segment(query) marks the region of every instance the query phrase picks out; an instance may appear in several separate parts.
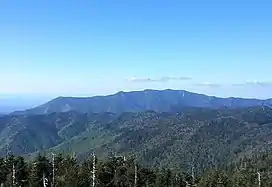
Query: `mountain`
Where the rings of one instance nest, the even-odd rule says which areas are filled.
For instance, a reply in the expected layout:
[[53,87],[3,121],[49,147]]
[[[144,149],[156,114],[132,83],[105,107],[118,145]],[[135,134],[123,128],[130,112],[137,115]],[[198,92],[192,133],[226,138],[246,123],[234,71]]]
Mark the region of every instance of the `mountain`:
[[126,113],[122,115],[102,128],[107,135],[100,135],[98,132],[95,136],[91,136],[78,137],[69,142],[65,142],[52,149],[66,152],[68,147],[70,152],[77,152],[80,157],[84,158],[89,157],[93,150],[102,156],[104,153],[121,155],[125,153],[126,155],[136,154],[141,163],[157,166],[167,165],[170,167],[177,167],[188,168],[193,161],[197,166],[199,171],[203,171],[210,166],[224,165],[225,163],[256,151],[261,151],[272,148],[272,110],[267,107],[255,107],[246,109],[232,110],[227,109],[221,110],[216,110],[192,108],[184,109],[184,111],[179,113],[158,113],[154,112]]
[[263,105],[272,106],[272,99],[266,100],[236,98],[221,98],[194,93],[182,90],[171,90],[150,90],[127,92],[119,92],[113,95],[103,96],[98,96],[86,98],[61,97],[57,98],[37,107],[24,111],[16,112],[12,114],[47,114],[55,112],[62,112],[75,111],[85,113],[93,113],[110,112],[118,114],[121,114],[125,112],[142,112],[148,110],[159,112],[170,112],[185,107],[220,108],[224,107],[231,108],[239,108],[244,107],[259,106]]
[[138,159],[141,163],[155,166],[167,165],[171,167],[181,167],[185,168],[194,163],[199,171],[203,171],[212,166],[222,166],[226,163],[257,151],[272,150],[272,111],[271,107],[261,106],[259,107],[253,107],[233,109],[226,108],[222,109],[211,109],[195,107],[186,107],[176,111],[168,112],[157,112],[153,111],[137,112],[126,112],[120,115],[108,112],[104,113],[84,113],[73,111],[40,115],[8,115],[0,118],[0,155],[6,153],[7,144],[13,153],[23,155],[30,153],[36,153],[42,150],[52,152],[76,153],[79,159],[87,158],[94,150],[100,158],[112,155],[136,155]]
[[55,146],[59,144],[64,141],[68,140],[84,131],[88,132],[88,126],[93,125],[97,123],[102,124],[107,122],[115,116],[109,113],[101,114],[85,114],[73,112],[69,112],[65,113],[53,113],[46,115],[28,115],[10,116],[8,115],[0,117],[0,155],[6,154],[7,148],[13,153],[17,155],[21,155],[37,151],[38,150],[44,150]]

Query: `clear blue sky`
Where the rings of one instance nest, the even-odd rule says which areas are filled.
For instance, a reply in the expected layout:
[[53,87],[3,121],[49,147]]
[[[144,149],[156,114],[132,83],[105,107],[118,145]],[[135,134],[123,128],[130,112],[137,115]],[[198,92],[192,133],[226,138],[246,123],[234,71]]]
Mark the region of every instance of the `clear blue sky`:
[[188,1],[178,0],[107,0],[72,1],[66,0],[16,0],[1,0],[0,8],[0,93],[7,94],[74,95],[91,95],[112,93],[121,90],[136,90],[148,88],[159,89],[169,88],[176,89],[181,89],[220,96],[257,97],[261,98],[272,97],[272,1],[254,0],[192,0]]

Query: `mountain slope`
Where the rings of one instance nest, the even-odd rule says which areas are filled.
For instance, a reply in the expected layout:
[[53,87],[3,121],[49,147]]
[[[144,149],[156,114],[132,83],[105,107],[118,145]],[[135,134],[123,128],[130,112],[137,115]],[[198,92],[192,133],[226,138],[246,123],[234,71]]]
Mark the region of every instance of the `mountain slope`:
[[[53,144],[48,151],[71,153],[76,153],[79,158],[85,158],[95,151],[98,156],[103,157],[111,155],[125,155],[136,154],[141,163],[156,166],[167,165],[173,167],[179,167],[188,168],[193,163],[198,170],[202,171],[211,166],[222,166],[229,161],[257,151],[263,150],[272,149],[272,109],[268,107],[253,107],[238,109],[217,109],[191,108],[183,108],[182,111],[170,112],[158,112],[150,111],[134,113],[127,112],[120,115],[115,115],[111,113],[91,114],[84,114],[75,112],[59,113],[53,113],[49,115],[42,115],[41,121],[48,121],[42,124],[53,125],[60,141],[57,145]],[[14,140],[17,144],[22,146],[19,141]],[[13,116],[17,119],[22,116]],[[39,114],[36,118],[41,118]],[[30,137],[23,137],[26,139]]]
[[48,115],[11,116],[7,115],[0,118],[0,155],[6,154],[7,148],[13,153],[21,155],[37,151],[42,150],[48,149],[81,134],[83,132],[89,132],[89,127],[97,124],[101,124],[106,123],[116,116],[110,113],[92,114],[85,114],[74,112],[68,112],[66,113],[52,113]]
[[61,138],[58,136],[57,131],[53,126],[45,122],[44,116],[19,116],[15,117],[5,116],[0,118],[0,154],[5,154],[8,147],[13,152],[17,154],[22,154],[30,152],[37,150],[46,149],[56,145],[61,142]]
[[179,165],[182,167],[189,167],[188,164],[194,162],[200,171],[205,169],[210,165],[219,165],[223,164],[228,160],[233,160],[240,156],[259,150],[272,149],[272,110],[266,107],[262,108],[257,107],[248,109],[238,110],[243,114],[250,114],[256,117],[252,118],[247,115],[242,115],[235,113],[238,111],[224,110],[188,110],[180,114],[160,113],[140,113],[135,116],[124,116],[115,121],[116,124],[111,126],[116,133],[116,138],[111,142],[102,146],[98,151],[103,152],[106,150],[111,150],[120,154],[127,152],[137,154],[139,159],[144,163],[148,164],[159,165],[167,163],[172,167]]
[[239,108],[244,107],[259,106],[263,105],[272,106],[272,100],[245,99],[239,98],[220,98],[193,93],[181,90],[146,90],[142,91],[124,92],[119,92],[113,95],[105,96],[98,96],[86,98],[60,97],[42,105],[28,110],[14,113],[12,114],[48,114],[54,112],[60,112],[75,111],[85,113],[93,113],[110,112],[118,114],[122,114],[124,112],[142,112],[148,110],[159,112],[170,112],[185,107],[193,107],[216,108],[228,107],[229,108]]

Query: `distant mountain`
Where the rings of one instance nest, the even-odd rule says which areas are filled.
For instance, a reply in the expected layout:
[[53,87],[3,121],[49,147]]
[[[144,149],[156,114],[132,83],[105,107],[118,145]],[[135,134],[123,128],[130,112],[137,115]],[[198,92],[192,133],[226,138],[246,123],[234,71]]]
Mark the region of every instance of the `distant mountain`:
[[[1,103],[0,102],[1,107],[0,105],[0,115],[3,114],[8,114],[14,111],[18,110],[22,109],[21,110],[24,108],[16,107],[8,106],[4,105]],[[27,109],[26,107],[25,109]]]
[[12,95],[6,95],[0,94],[0,114],[8,114],[12,112],[20,110],[24,110],[28,109],[32,107],[35,107],[49,100],[50,97],[40,96],[35,96],[37,95],[32,96],[30,95],[28,96],[24,95],[20,96]]
[[182,108],[182,111],[170,112],[161,112],[149,111],[132,113],[126,112],[120,115],[109,113],[86,113],[74,112],[54,113],[42,115],[32,115],[26,116],[20,115],[0,117],[0,155],[5,155],[7,145],[14,154],[24,154],[36,152],[43,150],[49,151],[69,153],[75,153],[80,158],[87,158],[94,150],[100,158],[110,155],[136,155],[141,163],[157,166],[167,165],[173,167],[189,167],[188,164],[194,164],[198,171],[202,171],[211,166],[223,165],[228,162],[253,152],[272,149],[272,109],[265,106],[236,109],[218,109],[196,108],[192,107],[188,108]]
[[1,105],[3,103],[0,103],[1,106],[0,107],[0,115],[3,114],[8,114],[18,110],[24,110],[32,106],[15,106],[5,105]]
[[271,106],[272,104],[272,99],[266,100],[236,98],[221,98],[194,93],[182,90],[171,90],[150,90],[127,92],[119,92],[113,95],[103,96],[98,96],[86,98],[60,97],[34,108],[24,111],[16,112],[12,114],[47,114],[55,112],[62,112],[75,111],[85,113],[91,113],[110,112],[118,114],[125,112],[141,112],[149,110],[160,112],[169,112],[186,107],[224,108],[236,108],[258,106],[264,105]]

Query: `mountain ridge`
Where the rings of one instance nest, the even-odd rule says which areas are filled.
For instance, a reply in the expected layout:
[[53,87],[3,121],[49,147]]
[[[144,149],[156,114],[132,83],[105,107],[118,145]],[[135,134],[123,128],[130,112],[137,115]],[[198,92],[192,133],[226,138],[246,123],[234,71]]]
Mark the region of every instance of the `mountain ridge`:
[[168,163],[173,167],[178,166],[187,168],[186,163],[190,163],[192,158],[198,162],[203,164],[199,166],[199,170],[204,170],[210,165],[216,165],[225,163],[245,155],[249,155],[253,152],[271,150],[272,136],[272,108],[264,106],[258,106],[249,108],[231,109],[226,108],[220,109],[212,109],[193,107],[188,107],[174,112],[157,112],[153,111],[137,112],[126,112],[120,115],[109,113],[82,113],[74,111],[59,113],[53,113],[41,115],[24,115],[12,116],[8,115],[0,118],[0,155],[5,155],[7,145],[15,155],[34,155],[40,151],[62,153],[68,154],[75,153],[76,157],[84,159],[91,155],[93,151],[102,158],[112,155],[136,155],[141,163],[159,166]]
[[214,108],[239,108],[264,105],[268,106],[272,106],[272,99],[260,100],[262,99],[232,97],[224,98],[195,93],[184,90],[175,90],[171,89],[161,90],[155,90],[147,89],[140,91],[133,91],[127,92],[121,91],[114,94],[104,96],[82,97],[58,97],[48,102],[36,107],[22,111],[18,111],[11,113],[12,115],[33,114],[46,114],[56,112],[62,112],[75,111],[85,113],[91,113],[110,112],[118,114],[125,112],[140,112],[148,110],[152,110],[158,112],[170,112],[176,108],[187,107]]

